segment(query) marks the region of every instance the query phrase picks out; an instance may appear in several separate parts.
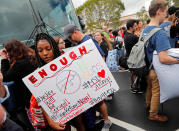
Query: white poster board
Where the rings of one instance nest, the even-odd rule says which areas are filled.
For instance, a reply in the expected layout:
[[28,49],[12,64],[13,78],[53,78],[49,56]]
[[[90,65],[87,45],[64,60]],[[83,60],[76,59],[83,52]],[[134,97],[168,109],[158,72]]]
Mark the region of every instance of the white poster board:
[[119,88],[116,82],[111,73],[108,69],[98,50],[97,49],[92,40],[89,40],[74,48],[70,51],[52,61],[24,78],[23,79],[24,82],[39,103],[52,119],[57,122],[65,123],[88,109],[96,104],[101,101],[109,95],[119,90]]
[[[153,64],[158,77],[159,82],[160,86],[160,103],[163,103],[168,100],[174,98],[179,97],[179,64],[172,64],[166,65],[168,64],[162,64],[159,60],[157,52],[155,50],[153,57]],[[179,49],[177,48],[172,48],[166,51],[169,56],[175,57],[173,58],[179,59]]]

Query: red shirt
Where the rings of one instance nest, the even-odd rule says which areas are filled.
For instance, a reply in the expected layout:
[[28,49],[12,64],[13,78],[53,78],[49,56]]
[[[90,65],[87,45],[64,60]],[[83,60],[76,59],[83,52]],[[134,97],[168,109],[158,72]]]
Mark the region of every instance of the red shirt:
[[34,96],[32,96],[30,101],[31,103],[30,108],[30,112],[31,110],[32,116],[33,126],[35,127],[46,128],[48,124],[47,120],[44,115],[42,111],[42,107],[38,104]]
[[124,33],[121,33],[121,37],[124,38]]
[[112,39],[116,37],[112,34],[109,34],[109,37]]

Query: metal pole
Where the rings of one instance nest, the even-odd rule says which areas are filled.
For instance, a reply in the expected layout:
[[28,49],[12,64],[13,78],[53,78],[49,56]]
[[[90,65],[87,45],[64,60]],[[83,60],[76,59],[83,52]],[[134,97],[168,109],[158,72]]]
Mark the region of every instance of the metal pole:
[[[37,22],[38,26],[40,24],[39,20],[37,16],[37,14],[31,0],[29,0],[30,6],[31,6],[34,17]],[[42,30],[40,26],[41,33],[42,32],[44,31]],[[37,31],[38,31],[38,30],[37,29]]]

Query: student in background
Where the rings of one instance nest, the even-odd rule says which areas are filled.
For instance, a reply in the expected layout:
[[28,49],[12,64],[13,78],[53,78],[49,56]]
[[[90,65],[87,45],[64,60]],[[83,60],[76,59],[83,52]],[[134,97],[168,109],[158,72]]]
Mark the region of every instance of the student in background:
[[171,29],[170,31],[172,22],[170,20],[169,22],[169,17],[170,17],[168,13],[167,14],[167,15],[163,23],[159,25],[159,28],[162,28],[166,33],[169,39],[171,46],[171,48],[175,48],[175,38],[177,37],[172,38],[171,39],[170,34],[172,30]]
[[97,31],[94,36],[94,38],[98,43],[101,49],[102,49],[105,54],[105,59],[106,59],[108,54],[108,50],[111,50],[112,48],[112,47],[109,41],[104,35],[102,32],[98,31]]
[[140,37],[140,35],[142,31],[143,27],[143,23],[139,20],[136,20],[137,26],[136,30],[134,34],[138,37]]
[[[66,26],[65,26],[64,30],[65,38],[68,39],[73,42],[78,44],[79,45],[86,41],[90,39],[92,39],[92,40],[97,48],[99,52],[105,61],[105,57],[104,57],[105,55],[103,51],[99,46],[99,45],[96,40],[95,40],[89,36],[84,34],[78,30],[80,29],[77,28],[77,26],[70,24]],[[99,109],[99,110],[102,115],[104,119],[104,125],[102,129],[102,131],[108,131],[112,124],[113,123],[109,120],[107,108],[106,103],[105,105],[104,101],[101,102],[94,106],[98,109]]]
[[22,79],[23,78],[34,71],[36,68],[34,64],[37,63],[33,60],[35,60],[34,56],[30,52],[29,47],[28,47],[23,43],[21,41],[14,39],[10,39],[6,41],[3,46],[4,47],[1,51],[1,55],[2,59],[1,62],[1,71],[3,75],[3,81],[6,82],[14,81],[14,95],[16,103],[16,111],[15,109],[13,116],[15,113],[17,121],[16,122],[26,130],[33,130],[33,127],[28,118],[27,113],[29,111],[30,105],[30,100],[31,94],[30,92],[23,82]]
[[54,39],[56,42],[58,46],[59,50],[62,56],[65,52],[62,50],[66,48],[65,46],[65,42],[62,37],[55,37]]
[[111,42],[109,43],[113,43],[114,41],[114,39],[111,39],[108,33],[108,29],[105,25],[103,28],[104,32],[103,33],[106,38]]
[[[124,36],[124,41],[126,52],[126,57],[129,57],[131,51],[133,46],[137,43],[139,38],[134,34],[135,30],[136,32],[137,26],[136,20],[129,20],[128,22],[127,20],[126,28],[127,26],[127,31]],[[141,93],[143,92],[139,91],[137,87],[133,86],[134,80],[135,82],[135,77],[133,72],[131,70],[131,84],[130,89],[132,93]]]
[[111,28],[109,31],[109,35],[110,39],[114,39],[116,37],[112,34],[113,30]]

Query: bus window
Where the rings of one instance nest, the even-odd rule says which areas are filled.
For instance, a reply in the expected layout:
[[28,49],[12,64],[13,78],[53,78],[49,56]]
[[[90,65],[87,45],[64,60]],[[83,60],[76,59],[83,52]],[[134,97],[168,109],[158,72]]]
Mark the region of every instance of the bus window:
[[[0,19],[1,17],[0,24],[0,48],[2,48],[2,43],[11,38],[15,38],[22,41],[26,41],[29,37],[33,29],[37,23],[34,19],[34,15],[32,15],[32,9],[30,5],[29,0],[1,0],[0,9]],[[71,0],[31,0],[33,5],[34,5],[35,10],[40,12],[44,22],[62,34],[63,34],[63,30],[64,26],[70,23],[76,25],[80,28],[77,17],[76,18],[75,10],[74,8]],[[48,32],[52,35],[58,35],[53,32],[51,28],[47,27]]]

